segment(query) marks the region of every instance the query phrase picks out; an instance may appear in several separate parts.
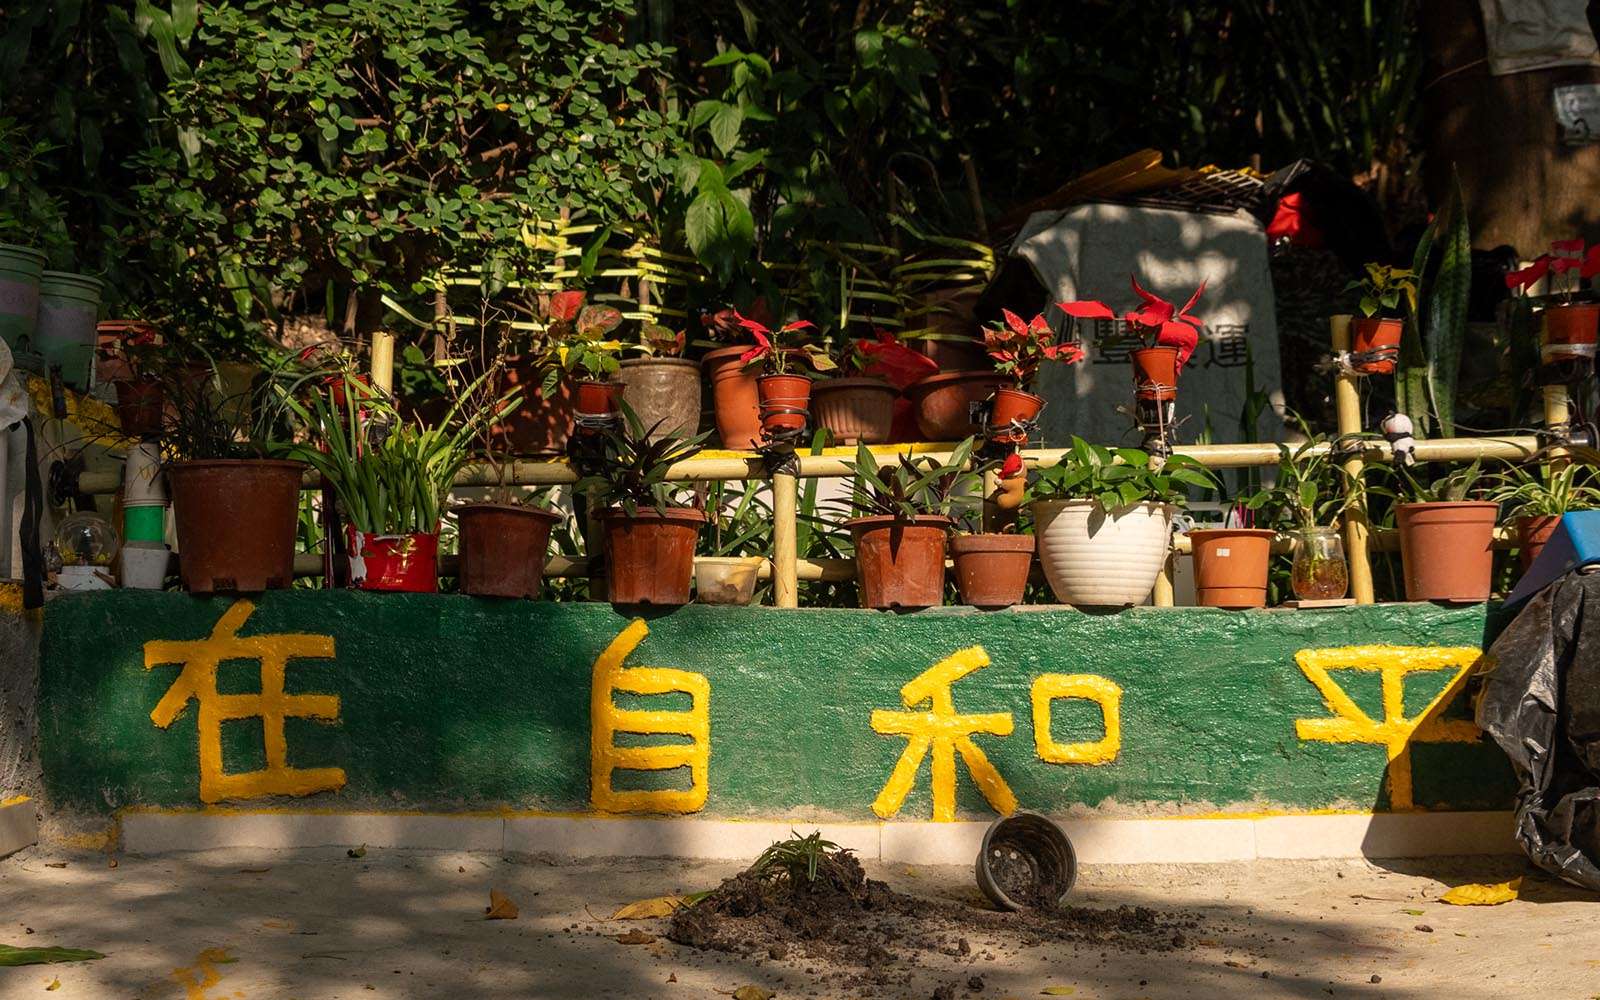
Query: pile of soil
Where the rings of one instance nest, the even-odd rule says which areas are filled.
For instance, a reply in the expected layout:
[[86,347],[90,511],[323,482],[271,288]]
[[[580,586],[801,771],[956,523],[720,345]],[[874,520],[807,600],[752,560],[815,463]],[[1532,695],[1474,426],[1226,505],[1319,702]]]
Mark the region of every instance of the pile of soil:
[[994,912],[952,901],[919,898],[895,892],[883,882],[867,878],[858,860],[846,850],[822,856],[815,880],[791,879],[782,873],[747,870],[728,880],[697,904],[674,912],[667,935],[670,940],[691,947],[770,959],[803,958],[843,970],[839,975],[851,987],[886,986],[910,980],[910,970],[927,955],[968,956],[972,948],[964,934],[1002,939],[1020,948],[1060,942],[1145,953],[1184,948],[1199,925],[1194,915],[1166,914],[1144,907],[1089,908],[1068,906],[1054,911]]

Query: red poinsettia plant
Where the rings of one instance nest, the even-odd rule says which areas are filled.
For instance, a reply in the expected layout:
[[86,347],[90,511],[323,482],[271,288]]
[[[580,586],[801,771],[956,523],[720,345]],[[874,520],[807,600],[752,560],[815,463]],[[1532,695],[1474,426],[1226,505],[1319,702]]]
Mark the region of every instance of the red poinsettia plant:
[[900,388],[938,370],[937,363],[925,355],[906,345],[888,330],[875,329],[876,339],[846,340],[835,358],[840,371],[867,376],[880,377]]
[[757,345],[740,356],[740,363],[745,366],[761,364],[764,374],[777,375],[792,374],[791,367],[796,360],[804,361],[817,371],[833,370],[837,367],[824,348],[813,342],[803,339],[808,331],[815,330],[815,325],[807,320],[793,321],[773,330],[757,320],[738,316],[740,326],[755,339]]
[[1509,273],[1505,277],[1506,288],[1524,292],[1549,275],[1562,275],[1559,286],[1556,277],[1551,278],[1552,291],[1563,296],[1563,301],[1568,302],[1582,289],[1583,282],[1600,273],[1600,244],[1588,248],[1582,238],[1552,241],[1551,252],[1537,258],[1526,267]]
[[1046,360],[1072,364],[1080,362],[1085,355],[1081,344],[1075,341],[1056,343],[1056,336],[1041,312],[1028,322],[1009,310],[1002,309],[1003,321],[984,330],[984,342],[986,351],[995,364],[996,371],[1012,378],[1019,389],[1027,390],[1036,379],[1042,365]]
[[[1131,287],[1142,303],[1138,309],[1125,313],[1121,317],[1146,347],[1165,346],[1178,348],[1178,368],[1186,364],[1198,345],[1203,322],[1191,313],[1203,294],[1207,284],[1204,280],[1185,304],[1180,308],[1144,289],[1138,282],[1136,276],[1130,275]],[[1059,308],[1077,319],[1118,319],[1117,315],[1104,303],[1091,300],[1058,303]]]

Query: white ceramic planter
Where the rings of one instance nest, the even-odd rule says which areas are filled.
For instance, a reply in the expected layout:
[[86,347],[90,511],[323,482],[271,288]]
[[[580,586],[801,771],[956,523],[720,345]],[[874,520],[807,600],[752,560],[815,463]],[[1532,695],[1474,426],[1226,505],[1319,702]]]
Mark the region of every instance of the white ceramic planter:
[[1071,605],[1116,606],[1141,604],[1148,598],[1168,554],[1173,509],[1165,504],[1139,503],[1107,514],[1092,500],[1052,500],[1035,502],[1032,507],[1036,527],[1038,560],[1058,601]]

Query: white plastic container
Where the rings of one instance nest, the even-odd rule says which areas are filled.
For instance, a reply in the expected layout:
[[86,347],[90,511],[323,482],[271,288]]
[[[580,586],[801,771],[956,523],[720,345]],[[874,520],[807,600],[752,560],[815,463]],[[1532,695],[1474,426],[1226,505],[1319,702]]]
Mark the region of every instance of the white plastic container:
[[124,468],[123,487],[124,504],[135,504],[159,502],[164,503],[169,499],[162,470],[158,442],[142,442],[129,450]]
[[165,544],[148,542],[128,542],[123,545],[120,555],[121,561],[120,584],[124,589],[163,590],[172,553]]
[[1036,526],[1038,560],[1058,601],[1066,604],[1090,606],[1121,606],[1143,604],[1147,599],[1166,559],[1170,543],[1173,508],[1164,504],[1141,502],[1107,514],[1092,500],[1050,500],[1036,502],[1032,508]]
[[695,579],[697,602],[705,604],[728,605],[748,605],[752,601],[759,572],[766,560],[761,557],[707,557],[696,560]]

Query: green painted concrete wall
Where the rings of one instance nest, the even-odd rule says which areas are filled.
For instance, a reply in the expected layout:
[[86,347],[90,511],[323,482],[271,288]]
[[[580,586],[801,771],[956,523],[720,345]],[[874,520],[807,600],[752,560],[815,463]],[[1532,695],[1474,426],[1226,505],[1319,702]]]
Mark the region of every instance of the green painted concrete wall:
[[[1485,609],[1397,605],[1327,611],[1230,613],[1201,609],[1137,609],[1104,617],[1057,609],[979,614],[950,609],[904,616],[860,611],[689,607],[648,619],[649,634],[627,663],[703,673],[711,686],[707,815],[866,818],[908,741],[872,731],[873,709],[901,710],[900,687],[951,653],[980,644],[993,662],[952,687],[957,712],[1012,714],[1012,735],[973,737],[1023,807],[1059,814],[1089,808],[1109,814],[1279,808],[1389,808],[1384,745],[1301,740],[1295,720],[1329,717],[1330,707],[1293,658],[1299,650],[1363,645],[1482,646],[1486,627]],[[333,637],[334,659],[290,661],[286,691],[338,695],[337,720],[287,719],[288,766],[343,769],[347,783],[337,792],[243,803],[325,808],[590,810],[590,679],[595,659],[631,620],[605,605],[484,601],[452,596],[293,591],[266,595],[239,634],[314,633]],[[63,596],[47,608],[41,656],[40,724],[46,787],[57,805],[99,813],[127,806],[198,806],[198,711],[193,701],[163,730],[150,715],[179,674],[177,664],[144,669],[145,642],[205,638],[233,602],[168,593],[108,592]],[[1095,674],[1121,685],[1121,746],[1113,762],[1097,765],[1045,763],[1036,753],[1028,687],[1045,673]],[[1415,743],[1408,749],[1418,808],[1504,808],[1514,787],[1506,763],[1488,743]],[[261,721],[223,722],[223,771],[252,771],[265,765]],[[1101,739],[1101,712],[1088,701],[1055,702],[1053,737],[1059,743]],[[1377,674],[1334,670],[1340,685],[1374,720],[1385,717]],[[1451,671],[1427,671],[1405,678],[1406,714],[1414,714],[1442,688]],[[259,691],[258,663],[236,659],[218,668],[219,693]],[[896,819],[928,819],[933,813],[926,760]],[[619,773],[617,788],[688,787],[687,772]],[[957,754],[958,809],[975,817],[992,813]],[[618,707],[685,708],[688,696],[617,697]],[[1466,719],[1466,698],[1458,697],[1444,714]],[[659,735],[632,743],[675,742]]]

